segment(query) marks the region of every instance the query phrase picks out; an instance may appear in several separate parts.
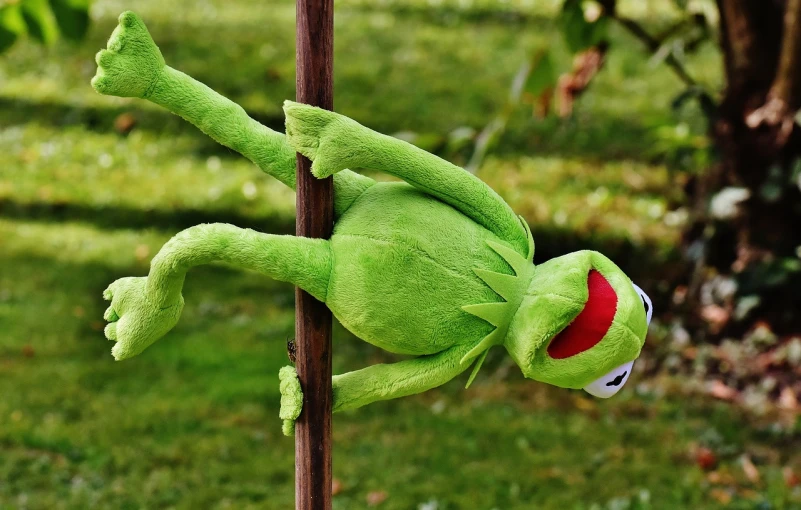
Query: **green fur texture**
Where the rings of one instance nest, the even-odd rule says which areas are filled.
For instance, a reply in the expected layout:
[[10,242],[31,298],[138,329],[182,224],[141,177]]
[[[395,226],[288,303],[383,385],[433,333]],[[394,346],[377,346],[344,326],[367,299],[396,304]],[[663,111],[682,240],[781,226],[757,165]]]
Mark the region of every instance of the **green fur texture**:
[[283,434],[287,436],[294,435],[295,422],[302,410],[303,402],[303,394],[297,374],[296,369],[291,366],[287,366],[280,369],[279,375],[281,398],[281,406],[279,416],[283,420],[282,430]]
[[[186,119],[218,142],[237,151],[289,187],[295,189],[295,151],[311,158],[315,177],[334,176],[335,226],[330,240],[271,235],[220,224],[196,226],[177,234],[153,259],[148,277],[118,279],[103,295],[112,302],[106,313],[106,337],[117,342],[111,352],[118,361],[138,354],[176,325],[184,303],[181,291],[187,271],[196,265],[223,262],[297,285],[325,303],[344,326],[360,338],[387,351],[416,357],[399,363],[377,365],[333,377],[334,410],[354,409],[369,403],[417,393],[441,385],[473,366],[470,384],[491,347],[503,345],[527,377],[562,387],[579,388],[638,356],[648,327],[641,301],[627,276],[603,255],[584,250],[534,266],[534,242],[527,224],[487,185],[466,171],[407,143],[373,131],[342,115],[288,101],[284,104],[287,136],[268,129],[249,117],[242,108],[192,78],[167,66],[141,19],[129,11],[123,15],[106,48],[97,55],[98,71],[91,83],[99,93],[147,99]],[[581,312],[588,298],[587,275],[592,268],[600,272],[619,295],[613,325],[598,345],[568,359],[551,359],[546,352],[547,343]],[[293,367],[280,372],[284,432],[290,434],[302,409],[302,392]],[[346,168],[371,168],[399,177],[403,182],[377,183]]]

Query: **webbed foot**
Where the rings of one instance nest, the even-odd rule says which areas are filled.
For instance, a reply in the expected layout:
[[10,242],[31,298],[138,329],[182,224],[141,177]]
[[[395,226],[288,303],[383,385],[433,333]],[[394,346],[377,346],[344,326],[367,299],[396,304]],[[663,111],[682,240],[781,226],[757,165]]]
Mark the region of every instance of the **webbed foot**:
[[147,277],[127,277],[114,282],[103,292],[104,299],[111,300],[111,304],[104,314],[104,319],[110,322],[105,329],[105,336],[109,339],[117,342],[112,349],[112,354],[118,361],[135,356],[169,331],[178,322],[184,303],[183,298],[179,295],[177,301],[167,306],[159,306],[147,298]]
[[286,119],[286,133],[288,143],[298,152],[313,161],[311,171],[317,178],[325,178],[347,168],[357,168],[366,164],[370,155],[370,136],[373,132],[349,118],[327,110],[286,100],[283,107]]
[[303,404],[303,394],[295,367],[291,366],[286,366],[280,369],[279,374],[281,398],[281,404],[279,416],[283,421],[282,431],[285,436],[293,436],[295,428],[295,421],[301,413]]
[[113,32],[107,44],[107,49],[98,52],[95,59],[98,66],[97,72],[91,83],[97,92],[107,95],[146,98],[165,68],[165,61],[159,49],[154,42],[141,18],[132,12],[128,11],[119,16],[119,24]]

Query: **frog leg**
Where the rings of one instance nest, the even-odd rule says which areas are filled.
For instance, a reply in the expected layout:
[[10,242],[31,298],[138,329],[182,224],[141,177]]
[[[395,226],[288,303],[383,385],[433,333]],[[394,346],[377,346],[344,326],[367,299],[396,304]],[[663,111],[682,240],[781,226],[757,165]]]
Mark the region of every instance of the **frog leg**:
[[[333,376],[332,380],[333,392],[333,412],[351,410],[377,401],[393,399],[423,392],[446,383],[467,369],[471,363],[461,363],[464,355],[470,350],[470,346],[455,346],[439,353],[420,357],[391,364],[377,364],[360,370]],[[280,374],[280,388],[282,395],[280,416],[284,422],[283,432],[289,436],[294,429],[294,420],[300,415],[303,400],[300,385],[293,367],[284,367]]]
[[[118,25],[108,43],[108,49],[99,51],[96,58],[98,70],[92,84],[98,92],[109,95],[147,99],[182,117],[219,143],[242,154],[263,170],[294,190],[296,186],[296,153],[287,142],[284,135],[270,129],[248,116],[243,108],[187,75],[166,65],[162,55],[141,19],[130,11],[120,16]],[[369,178],[347,170],[335,178],[335,214],[339,216],[366,189],[375,183]]]
[[469,367],[469,363],[461,363],[464,354],[470,350],[470,346],[455,346],[438,353],[419,357],[390,364],[377,364],[356,371],[334,376],[332,381],[334,401],[333,408],[334,412],[358,408],[373,402],[398,398],[424,392],[444,384],[463,372]]
[[202,224],[182,231],[165,244],[152,261],[149,276],[139,278],[124,278],[112,283],[104,294],[105,298],[111,300],[111,305],[104,316],[110,323],[106,329],[106,337],[117,342],[111,353],[119,360],[136,355],[166,333],[177,323],[183,304],[181,292],[187,271],[192,267],[213,262],[221,262],[257,272],[278,280],[292,283],[308,292],[320,301],[325,301],[332,260],[328,240],[266,234],[225,224]]
[[484,182],[468,172],[407,142],[375,132],[344,116],[325,110],[286,100],[284,107],[288,140],[295,150],[313,160],[312,173],[320,178],[335,174],[348,167],[380,170],[400,178],[419,189],[452,206],[504,240],[513,244],[524,256],[529,255],[528,231],[519,218],[502,198]]

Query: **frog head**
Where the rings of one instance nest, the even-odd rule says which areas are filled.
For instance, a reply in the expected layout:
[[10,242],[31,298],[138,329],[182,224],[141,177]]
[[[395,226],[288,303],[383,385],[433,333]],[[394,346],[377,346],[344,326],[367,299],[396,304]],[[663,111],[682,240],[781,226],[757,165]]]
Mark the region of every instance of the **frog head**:
[[553,259],[536,267],[524,296],[510,324],[504,345],[526,377],[565,388],[582,388],[597,397],[608,398],[615,394],[625,383],[630,375],[633,363],[640,354],[652,313],[651,300],[611,260],[599,253],[592,251],[579,251]]

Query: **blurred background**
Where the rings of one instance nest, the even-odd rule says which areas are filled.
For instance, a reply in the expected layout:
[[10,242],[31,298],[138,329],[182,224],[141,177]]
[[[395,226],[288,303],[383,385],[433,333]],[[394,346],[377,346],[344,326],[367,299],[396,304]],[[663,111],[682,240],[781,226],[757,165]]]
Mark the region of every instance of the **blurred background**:
[[[688,508],[801,509],[801,430],[798,401],[801,390],[801,138],[797,114],[801,96],[801,0],[602,0],[336,0],[335,109],[381,132],[392,133],[469,169],[495,188],[533,227],[538,262],[576,249],[593,248],[611,256],[654,300],[656,312],[642,356],[626,389],[608,402],[525,380],[502,349],[493,350],[472,388],[463,390],[466,376],[426,394],[378,404],[335,417],[334,507],[338,509],[665,509]],[[95,58],[125,9],[141,14],[168,62],[244,106],[251,116],[273,129],[283,129],[282,100],[294,97],[294,3],[290,0],[0,0],[0,380],[0,509],[169,508],[292,508],[294,442],[280,435],[277,374],[293,331],[293,288],[221,266],[197,268],[186,281],[186,311],[175,330],[136,359],[115,364],[104,336],[102,289],[117,277],[146,274],[150,259],[172,234],[200,222],[222,221],[277,234],[294,230],[294,194],[177,117],[145,102],[99,96],[89,86]],[[334,373],[396,359],[336,328]]]

